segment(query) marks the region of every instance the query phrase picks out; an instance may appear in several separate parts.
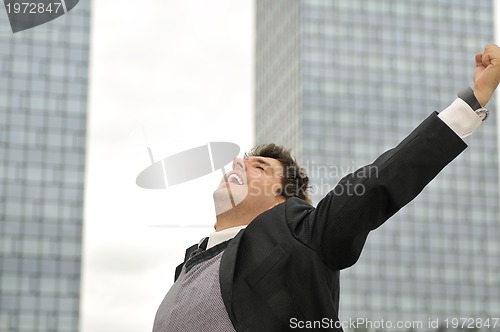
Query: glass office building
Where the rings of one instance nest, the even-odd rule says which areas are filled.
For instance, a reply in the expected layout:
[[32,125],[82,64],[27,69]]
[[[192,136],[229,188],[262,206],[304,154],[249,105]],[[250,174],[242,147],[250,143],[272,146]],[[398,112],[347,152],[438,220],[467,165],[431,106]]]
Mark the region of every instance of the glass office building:
[[88,84],[89,34],[90,5],[89,1],[81,1],[74,9],[55,20],[28,30],[12,34],[6,12],[0,8],[0,292],[0,332],[68,331],[78,331],[79,317],[83,200]]
[[[456,97],[456,93],[473,84],[474,56],[485,44],[493,41],[493,2],[489,0],[337,0],[268,1],[256,0],[255,76],[256,144],[272,142],[291,147],[311,176],[315,203],[346,174],[372,161],[384,151],[394,146],[433,111],[444,110]],[[490,319],[487,331],[500,330],[500,321],[493,325],[500,312],[500,238],[497,124],[495,111],[467,141],[470,147],[454,161],[412,202],[380,228],[370,234],[359,263],[341,273],[340,319],[363,318],[373,321],[416,322],[393,330],[445,330],[447,318],[449,329],[453,318]],[[376,330],[390,330],[387,325]],[[488,106],[495,109],[493,99]]]

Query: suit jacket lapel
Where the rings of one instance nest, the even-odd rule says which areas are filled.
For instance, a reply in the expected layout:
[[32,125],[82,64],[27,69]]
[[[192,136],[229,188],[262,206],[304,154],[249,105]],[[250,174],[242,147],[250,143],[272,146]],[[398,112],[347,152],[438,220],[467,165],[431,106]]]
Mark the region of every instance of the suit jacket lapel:
[[234,273],[237,254],[240,242],[244,229],[241,229],[238,233],[229,243],[222,256],[219,271],[219,279],[222,297],[225,306],[231,320],[237,331],[238,329],[236,319],[234,313],[232,309],[233,285],[233,279]]
[[185,263],[198,248],[198,244],[195,244],[187,249],[185,253],[185,255],[184,262],[177,266],[175,271],[174,282],[177,280],[180,274]]

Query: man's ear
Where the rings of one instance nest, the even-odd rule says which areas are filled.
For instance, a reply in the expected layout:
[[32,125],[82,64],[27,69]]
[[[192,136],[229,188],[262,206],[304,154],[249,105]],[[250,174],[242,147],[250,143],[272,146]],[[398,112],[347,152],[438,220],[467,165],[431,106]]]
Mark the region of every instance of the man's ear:
[[283,192],[283,187],[282,186],[278,187],[275,191],[275,196],[282,196]]

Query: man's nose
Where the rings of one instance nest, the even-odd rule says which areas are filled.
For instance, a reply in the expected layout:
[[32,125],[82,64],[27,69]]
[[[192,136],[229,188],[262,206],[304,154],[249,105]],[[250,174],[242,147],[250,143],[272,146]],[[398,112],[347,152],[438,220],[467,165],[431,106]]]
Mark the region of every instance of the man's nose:
[[238,157],[233,160],[233,164],[232,169],[234,170],[238,169],[245,170],[245,161],[241,158]]

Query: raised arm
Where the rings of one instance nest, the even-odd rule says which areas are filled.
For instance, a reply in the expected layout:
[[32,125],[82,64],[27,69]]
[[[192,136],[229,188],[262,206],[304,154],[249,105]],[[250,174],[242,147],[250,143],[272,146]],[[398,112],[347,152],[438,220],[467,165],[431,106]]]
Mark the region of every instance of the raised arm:
[[477,123],[481,122],[479,115],[475,114],[473,104],[476,98],[482,107],[488,102],[500,81],[500,48],[495,45],[487,45],[483,53],[477,53],[472,101],[459,99],[448,108],[444,117],[432,114],[406,138],[394,148],[384,153],[371,164],[343,178],[334,190],[321,200],[316,209],[309,208],[298,200],[289,202],[287,211],[289,225],[298,239],[318,252],[332,269],[341,269],[353,265],[359,257],[369,232],[378,227],[400,209],[418,195],[429,182],[450,162],[467,147],[460,136],[466,136],[471,129],[478,126],[474,124],[460,123],[470,121]]

